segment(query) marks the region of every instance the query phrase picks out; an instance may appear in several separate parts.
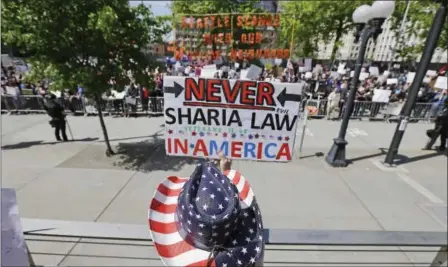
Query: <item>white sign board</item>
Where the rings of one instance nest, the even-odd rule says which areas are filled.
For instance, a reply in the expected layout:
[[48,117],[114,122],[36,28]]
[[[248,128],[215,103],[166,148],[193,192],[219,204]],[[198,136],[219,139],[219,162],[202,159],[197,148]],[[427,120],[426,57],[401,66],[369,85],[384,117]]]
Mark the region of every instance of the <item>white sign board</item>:
[[434,85],[434,88],[440,89],[444,89],[447,90],[447,81],[448,83],[447,77],[439,76],[436,81]]
[[1,251],[2,249],[1,258],[1,266],[30,266],[28,259],[27,250],[20,219],[15,190],[7,188],[2,188],[1,191]]
[[390,96],[392,92],[393,91],[388,90],[376,89],[374,89],[374,94],[372,98],[372,102],[388,103],[389,101]]
[[216,65],[215,64],[211,64],[209,65],[205,65],[201,68],[204,69],[212,69],[216,70]]
[[202,68],[200,75],[200,77],[207,78],[214,78],[215,73],[219,70],[216,69],[216,65],[207,65]]
[[433,77],[437,75],[437,71],[433,70],[428,70],[426,74],[428,76]]
[[212,79],[166,76],[164,80],[165,122],[165,147],[167,155],[181,156],[217,158],[219,150],[223,151],[226,156],[233,159],[240,159],[260,161],[290,161],[292,157],[298,121],[302,90],[304,83],[274,83],[245,80]]
[[242,71],[241,69],[240,75],[240,79],[247,80],[246,76],[247,77],[248,70],[247,69],[243,69]]
[[337,78],[339,75],[339,73],[337,72],[331,72],[330,75],[330,77]]
[[398,84],[398,79],[394,78],[390,79],[387,79],[387,85]]
[[359,80],[362,81],[363,81],[369,77],[369,73],[365,72],[361,72],[363,73],[360,73]]
[[379,75],[379,71],[378,67],[370,67],[369,70],[370,75],[373,76],[378,77]]
[[337,72],[343,75],[344,75],[346,71],[345,70],[346,63],[339,63],[338,67]]
[[256,65],[254,65],[252,64],[249,68],[247,74],[246,73],[246,78],[250,79],[254,79],[254,80],[258,79],[262,72],[262,68],[261,68]]
[[414,72],[409,72],[407,75],[406,83],[412,83],[415,77],[416,73]]
[[299,72],[302,73],[306,71],[306,68],[304,67],[299,67]]

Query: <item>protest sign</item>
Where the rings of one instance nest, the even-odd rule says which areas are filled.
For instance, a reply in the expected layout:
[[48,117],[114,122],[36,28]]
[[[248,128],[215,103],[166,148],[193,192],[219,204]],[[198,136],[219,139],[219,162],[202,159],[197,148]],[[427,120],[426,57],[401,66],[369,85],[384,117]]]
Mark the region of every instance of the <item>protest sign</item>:
[[447,77],[439,76],[436,81],[434,87],[435,88],[439,89],[443,89],[447,90]]
[[337,71],[337,73],[339,73],[343,75],[344,75],[346,71],[345,70],[346,63],[339,63]]
[[213,78],[217,70],[215,65],[207,65],[206,67],[205,65],[201,71],[200,77],[207,78]]
[[369,70],[370,75],[373,76],[378,77],[379,75],[379,71],[378,67],[370,67]]
[[394,78],[391,78],[387,79],[387,85],[398,84],[398,79]]
[[408,83],[412,83],[415,77],[416,73],[414,72],[409,72],[407,75],[407,77],[406,82]]
[[338,72],[333,72],[333,70],[330,74],[330,77],[336,78],[340,75],[339,74]]
[[302,73],[306,71],[306,68],[304,67],[299,67],[299,72]]
[[305,66],[305,70],[303,71],[311,71],[312,69],[312,59],[310,58],[305,58],[304,64]]
[[8,188],[2,188],[1,191],[1,251],[2,249],[1,258],[1,266],[30,266],[28,258],[28,253],[24,237],[19,214],[15,190]]
[[244,69],[240,71],[240,79],[247,80],[248,80],[247,76],[248,70],[246,69]]
[[254,79],[254,80],[258,79],[260,75],[262,72],[262,68],[261,68],[256,65],[254,65],[252,64],[249,68],[247,72],[246,77],[248,79]]
[[372,98],[372,102],[388,103],[390,98],[391,92],[390,90],[374,89],[374,94]]
[[437,71],[433,70],[427,70],[427,71],[426,75],[432,77],[437,76]]
[[299,118],[299,110],[302,90],[304,83],[273,83],[262,81],[242,80],[212,79],[166,76],[164,80],[165,122],[165,146],[167,155],[216,158],[219,150],[223,151],[228,158],[264,161],[290,161],[293,154],[296,129]]
[[369,73],[365,72],[361,72],[359,78],[360,81],[363,81],[369,77]]

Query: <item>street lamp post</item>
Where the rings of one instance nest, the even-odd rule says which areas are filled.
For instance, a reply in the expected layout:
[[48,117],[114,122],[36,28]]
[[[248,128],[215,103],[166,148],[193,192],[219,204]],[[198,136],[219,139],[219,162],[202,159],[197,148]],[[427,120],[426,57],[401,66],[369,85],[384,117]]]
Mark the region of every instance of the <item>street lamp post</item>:
[[403,137],[405,129],[417,98],[420,87],[425,76],[443,27],[445,24],[447,13],[447,0],[440,0],[441,4],[433,20],[433,23],[426,41],[425,48],[419,64],[413,81],[408,94],[407,99],[401,113],[400,120],[398,124],[385,159],[385,163],[388,165],[393,165],[395,157],[398,153],[399,146]]
[[[390,16],[393,12],[395,7],[394,1],[375,1],[372,6],[366,5],[362,5],[355,10],[352,17],[354,22],[357,24],[357,34],[361,31],[361,40],[358,57],[356,62],[353,79],[350,86],[350,90],[347,99],[347,104],[344,113],[338,137],[333,140],[334,142],[325,159],[327,163],[334,167],[345,167],[349,164],[346,158],[346,146],[348,143],[345,139],[347,129],[350,117],[354,107],[354,102],[356,94],[359,77],[360,75],[369,38],[373,36],[376,38],[381,32],[381,27],[386,18]],[[357,40],[359,36],[357,35]]]

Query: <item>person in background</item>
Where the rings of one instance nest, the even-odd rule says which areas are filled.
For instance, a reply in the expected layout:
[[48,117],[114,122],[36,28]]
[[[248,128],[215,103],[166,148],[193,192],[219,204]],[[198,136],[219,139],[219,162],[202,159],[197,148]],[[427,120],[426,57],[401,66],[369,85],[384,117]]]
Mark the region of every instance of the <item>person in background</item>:
[[341,90],[340,88],[336,88],[329,94],[328,98],[327,111],[327,120],[329,120],[333,118],[332,114],[334,110],[338,108],[340,100],[341,100]]
[[441,152],[442,152],[446,150],[446,143],[448,136],[448,100],[445,100],[441,114],[438,115],[435,120],[435,125],[434,129],[431,129],[426,132],[427,135],[430,139],[425,148],[426,149],[430,150],[435,142],[436,142],[438,137],[440,136],[440,146],[436,149]]
[[149,91],[147,87],[141,87],[141,94],[140,92],[142,106],[142,110],[146,113],[148,112],[149,100]]
[[137,117],[137,99],[139,95],[139,86],[134,82],[132,82],[126,91],[126,103],[128,107],[127,112],[128,112],[127,117],[132,117],[130,116]]
[[[64,112],[64,109],[62,105],[58,102],[56,97],[54,94],[50,94],[50,96],[45,98],[44,101],[44,108],[49,116],[51,117],[51,119],[49,123],[51,127],[55,128],[55,136],[57,141],[64,141],[68,141],[68,139],[66,133],[66,123],[65,119],[66,115]],[[62,133],[62,140],[61,139],[60,133],[61,135]]]
[[445,100],[447,99],[446,92],[448,90],[437,90],[434,96],[431,100],[432,106],[431,104],[430,115],[433,118],[437,116],[439,112],[444,106]]
[[441,113],[436,119],[436,125],[439,125],[440,129],[440,145],[438,148],[439,151],[445,151],[446,149],[446,143],[448,136],[448,99],[445,98],[443,105],[443,108]]

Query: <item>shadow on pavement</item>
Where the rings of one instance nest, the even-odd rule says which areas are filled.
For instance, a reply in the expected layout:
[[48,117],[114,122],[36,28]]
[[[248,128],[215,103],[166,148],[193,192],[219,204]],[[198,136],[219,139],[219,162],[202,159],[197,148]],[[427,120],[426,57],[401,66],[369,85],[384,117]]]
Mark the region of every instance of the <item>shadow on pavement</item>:
[[[122,141],[135,139],[152,138],[155,136],[153,135],[148,135],[144,136],[137,136],[125,138],[121,138],[109,139],[110,142],[115,141]],[[160,135],[156,135],[159,136],[163,136],[163,134],[158,134]],[[105,142],[103,139],[102,141],[98,141],[101,142]]]
[[178,157],[166,155],[164,144],[165,140],[162,138],[158,138],[162,135],[155,133],[150,140],[131,143],[119,143],[117,146],[117,155],[114,156],[119,158],[118,162],[114,162],[114,166],[123,168],[127,170],[146,172],[161,170],[168,171],[168,170],[176,171],[180,170],[183,166],[198,163],[197,159],[185,157]]
[[[53,145],[61,143],[65,143],[61,141],[47,142],[42,141],[44,140],[40,140],[38,141],[34,141],[22,142],[15,144],[2,146],[1,149],[3,150],[22,149],[31,148],[29,147],[40,145]],[[89,142],[98,140],[98,138],[82,138],[84,139],[80,139],[70,140],[66,142]]]
[[383,148],[379,148],[380,152],[373,154],[362,156],[350,159],[348,159],[349,163],[351,164],[357,161],[365,160],[367,159],[374,158],[379,156],[386,155],[387,153],[387,149]]
[[444,155],[447,156],[447,153],[444,151],[435,151],[434,153],[412,157],[408,157],[403,155],[397,155],[397,156],[394,163],[397,165],[401,165],[410,163],[414,162],[431,158]]
[[[421,155],[412,157],[408,157],[404,155],[398,154],[395,159],[394,164],[399,165],[407,164],[410,163],[435,157],[443,155],[447,156],[446,152],[440,151],[442,152],[436,151],[433,152],[435,153]],[[348,159],[349,163],[351,164],[357,161],[373,158],[385,155],[387,154],[388,149],[384,148],[379,148],[380,152],[379,153],[371,154],[363,156],[350,159]]]

